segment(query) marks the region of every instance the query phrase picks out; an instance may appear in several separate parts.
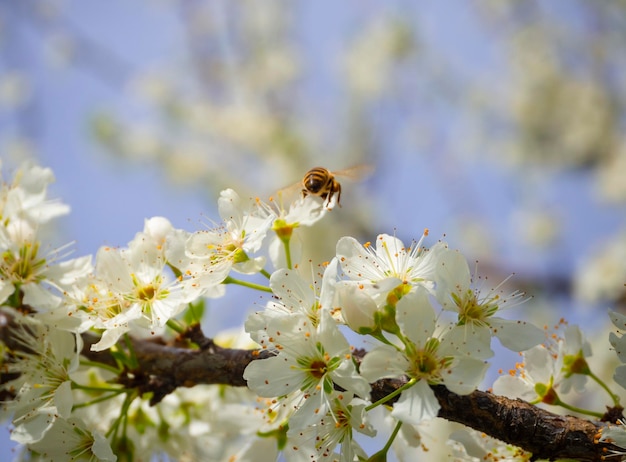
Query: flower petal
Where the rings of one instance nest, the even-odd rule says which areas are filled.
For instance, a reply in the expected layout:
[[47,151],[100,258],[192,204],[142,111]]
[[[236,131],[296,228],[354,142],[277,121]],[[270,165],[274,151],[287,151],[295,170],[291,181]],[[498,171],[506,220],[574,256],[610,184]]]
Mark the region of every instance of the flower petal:
[[401,421],[410,424],[416,425],[424,421],[436,417],[440,407],[440,405],[433,391],[425,380],[420,380],[413,386],[407,390],[403,391],[399,399],[394,405],[391,415]]
[[396,310],[396,320],[402,331],[410,340],[420,347],[423,347],[433,334],[436,324],[436,316],[433,308],[428,298],[427,292],[425,288],[421,286],[416,286],[415,290],[407,294],[397,303]]
[[506,348],[516,352],[525,351],[545,341],[547,336],[544,331],[533,325],[524,321],[514,320],[508,320],[497,317],[492,317],[489,322],[493,333],[500,341],[502,345]]
[[365,355],[360,367],[360,373],[370,383],[382,378],[394,378],[402,376],[408,368],[409,363],[405,356],[393,347],[388,345],[380,345]]

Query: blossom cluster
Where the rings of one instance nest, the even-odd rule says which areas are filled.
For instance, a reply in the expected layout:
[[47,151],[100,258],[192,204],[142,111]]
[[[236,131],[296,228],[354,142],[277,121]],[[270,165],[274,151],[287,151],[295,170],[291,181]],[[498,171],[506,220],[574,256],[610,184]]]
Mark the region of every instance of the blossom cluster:
[[509,374],[500,376],[494,383],[493,391],[498,394],[515,398],[519,397],[533,403],[556,404],[560,399],[560,395],[574,391],[581,394],[585,388],[590,369],[586,358],[591,357],[591,348],[578,326],[572,325],[566,327],[563,337],[556,335],[550,341],[536,346],[523,353],[523,362],[518,364]]
[[[12,438],[42,460],[113,460],[122,452],[143,461],[164,453],[181,460],[275,460],[281,451],[286,461],[325,460],[350,461],[368,459],[362,441],[378,432],[371,413],[383,410],[398,444],[418,447],[420,426],[436,417],[440,407],[431,386],[443,385],[456,394],[469,394],[483,383],[495,336],[504,348],[526,352],[527,374],[503,377],[495,384],[503,393],[524,396],[537,390],[537,382],[551,387],[559,377],[576,388],[582,387],[589,370],[581,366],[590,352],[578,330],[569,328],[559,354],[553,356],[545,346],[546,332],[527,322],[507,319],[501,311],[524,301],[521,293],[503,294],[500,286],[485,292],[475,285],[466,259],[442,240],[427,248],[428,231],[408,246],[395,236],[381,233],[372,244],[345,236],[338,241],[335,255],[317,271],[299,264],[298,228],[316,224],[332,207],[311,194],[286,205],[243,198],[230,188],[221,192],[218,202],[220,224],[194,233],[174,228],[166,218],[153,216],[124,248],[103,247],[91,256],[63,260],[59,250],[42,255],[40,234],[52,220],[70,211],[66,205],[47,199],[47,186],[53,179],[52,171],[27,163],[0,192],[0,243],[3,257],[0,263],[1,313],[15,322],[12,341],[2,345],[2,367],[9,380],[2,384],[4,394],[13,398],[2,403],[0,416],[13,422]],[[170,331],[181,333],[202,298],[222,296],[230,283],[271,294],[262,308],[250,313],[238,338],[248,348],[257,348],[268,357],[250,362],[243,375],[248,389],[200,385],[188,390],[176,389],[155,406],[149,406],[149,399],[115,379],[134,364],[127,337],[166,337]],[[374,401],[370,384],[383,379],[398,379],[402,385],[392,394]],[[84,352],[110,352],[116,364],[88,359]],[[371,347],[367,352],[350,345],[353,338],[365,339]],[[457,458],[464,453],[462,438],[450,444]],[[611,337],[615,347],[623,352],[621,339]]]

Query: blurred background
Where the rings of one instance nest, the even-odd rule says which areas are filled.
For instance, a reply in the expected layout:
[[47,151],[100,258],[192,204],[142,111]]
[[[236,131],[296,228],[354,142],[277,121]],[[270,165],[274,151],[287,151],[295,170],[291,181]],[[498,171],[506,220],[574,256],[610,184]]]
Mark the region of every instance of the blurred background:
[[[76,0],[22,0],[0,2],[0,149],[4,179],[10,179],[12,166],[29,157],[54,170],[57,180],[52,193],[70,205],[73,213],[59,221],[59,242],[75,241],[75,255],[94,254],[101,245],[125,245],[143,226],[143,219],[162,214],[178,227],[193,231],[218,218],[215,205],[220,190],[226,187],[263,199],[299,180],[309,168],[320,165],[335,171],[361,164],[375,165],[375,173],[360,183],[343,183],[342,206],[308,232],[309,254],[330,260],[337,238],[348,234],[370,242],[381,232],[395,234],[407,244],[429,227],[431,244],[442,238],[464,253],[494,285],[515,272],[511,285],[534,297],[517,311],[543,325],[564,318],[600,332],[606,349],[607,308],[624,309],[626,295],[626,2],[540,1],[485,2],[332,1],[118,0],[83,2]],[[211,301],[207,334],[239,325],[257,300],[247,295]],[[1,428],[0,456],[9,457],[9,429]]]

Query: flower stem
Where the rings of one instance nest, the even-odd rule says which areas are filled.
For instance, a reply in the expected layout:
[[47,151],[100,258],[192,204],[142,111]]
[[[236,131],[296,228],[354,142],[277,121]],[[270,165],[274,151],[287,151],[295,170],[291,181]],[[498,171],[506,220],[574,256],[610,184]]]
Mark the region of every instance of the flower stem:
[[564,402],[559,399],[558,401],[553,404],[557,405],[569,410],[575,412],[586,415],[593,416],[599,418],[600,418],[604,415],[601,413],[595,412],[570,405]]
[[366,412],[372,409],[385,403],[396,396],[397,396],[407,389],[414,385],[417,381],[419,380],[415,378],[411,378],[407,383],[395,390],[390,394],[371,404],[365,408]]
[[121,373],[120,369],[110,365],[104,363],[88,360],[82,359],[80,360],[80,364],[81,366],[92,367],[97,367],[108,371],[113,373],[117,375]]
[[180,325],[180,323],[173,319],[169,319],[166,323],[167,326],[178,334],[182,334],[186,331],[184,327]]
[[367,462],[371,462],[386,461],[387,459],[387,454],[401,427],[403,423],[402,421],[398,421],[384,447],[369,458],[368,457]]
[[286,264],[288,269],[292,269],[292,262],[291,257],[290,246],[289,241],[282,240],[282,241],[284,245]]
[[105,436],[109,437],[114,441],[118,439],[118,433],[121,423],[124,427],[124,436],[126,433],[126,427],[125,422],[128,417],[128,410],[130,406],[134,399],[138,396],[136,391],[127,394],[125,399],[120,409],[120,413],[116,418],[111,427],[107,432]]
[[271,293],[273,291],[269,287],[254,283],[233,278],[231,276],[227,276],[223,283],[226,284],[235,284],[250,288],[257,290]]
[[97,392],[99,393],[110,392],[118,394],[127,391],[125,388],[114,387],[110,386],[93,386],[83,385],[73,381],[71,381],[72,390],[73,389],[81,390],[87,392]]
[[371,336],[376,339],[385,344],[393,347],[397,349],[398,350],[400,350],[400,348],[385,337],[382,331],[378,330],[369,334]]
[[120,394],[128,391],[124,389],[118,389],[110,391],[112,392],[105,395],[83,403],[77,404],[72,407],[72,412],[77,409],[87,407],[102,402],[112,399]]
[[620,400],[619,396],[615,395],[602,380],[589,370],[588,374],[591,378],[607,392],[613,401],[614,405],[616,406],[620,405]]

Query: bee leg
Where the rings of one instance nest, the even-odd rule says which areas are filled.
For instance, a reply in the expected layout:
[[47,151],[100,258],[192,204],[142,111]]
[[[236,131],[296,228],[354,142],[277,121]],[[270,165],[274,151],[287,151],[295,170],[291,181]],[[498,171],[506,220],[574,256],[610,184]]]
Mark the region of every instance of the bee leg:
[[324,204],[323,202],[324,207],[330,210],[333,207],[330,207],[330,204],[334,194],[331,190],[329,193],[326,193],[321,196],[324,200]]

